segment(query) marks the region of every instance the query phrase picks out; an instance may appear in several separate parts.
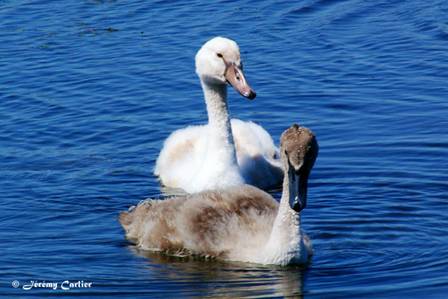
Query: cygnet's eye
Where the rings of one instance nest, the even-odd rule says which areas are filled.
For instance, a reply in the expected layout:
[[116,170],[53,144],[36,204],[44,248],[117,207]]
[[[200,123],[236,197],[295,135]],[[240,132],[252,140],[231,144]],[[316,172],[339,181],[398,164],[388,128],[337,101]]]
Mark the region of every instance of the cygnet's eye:
[[218,56],[216,57],[223,58],[223,55],[220,53],[215,54]]

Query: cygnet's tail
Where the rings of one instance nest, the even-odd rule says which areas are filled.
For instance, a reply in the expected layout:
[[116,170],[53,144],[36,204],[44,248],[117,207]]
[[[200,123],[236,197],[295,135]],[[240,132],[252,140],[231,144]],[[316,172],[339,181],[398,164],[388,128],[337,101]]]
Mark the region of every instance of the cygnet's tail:
[[148,201],[144,201],[135,206],[131,206],[128,211],[121,212],[119,216],[119,221],[125,231],[127,239],[135,243],[139,237],[142,233],[143,225],[141,225],[144,221],[151,207],[151,203]]

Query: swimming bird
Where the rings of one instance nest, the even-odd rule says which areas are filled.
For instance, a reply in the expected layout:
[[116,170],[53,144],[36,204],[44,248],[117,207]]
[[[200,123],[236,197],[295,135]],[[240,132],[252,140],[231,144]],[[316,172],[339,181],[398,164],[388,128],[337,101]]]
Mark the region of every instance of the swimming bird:
[[227,84],[231,85],[243,96],[249,99],[255,98],[256,94],[245,79],[238,45],[232,40],[221,37],[215,37],[204,44],[197,53],[195,58],[196,72],[201,82],[208,114],[208,125],[190,126],[173,132],[165,141],[162,149],[157,159],[154,174],[158,176],[162,185],[171,188],[179,188],[189,193],[240,185],[247,183],[263,189],[268,189],[281,186],[283,172],[277,149],[269,133],[260,126],[252,122],[247,122],[236,119],[230,119],[227,101]]
[[136,244],[139,249],[162,252],[166,254],[179,256],[190,255],[232,261],[284,265],[292,263],[306,263],[312,253],[311,241],[301,229],[300,211],[306,207],[308,178],[318,153],[318,145],[314,134],[306,128],[294,124],[281,135],[281,158],[284,169],[283,189],[280,203],[267,193],[251,185],[234,186],[223,189],[205,191],[194,194],[188,194],[163,200],[145,200],[128,211],[120,213],[119,220],[125,231],[127,239]]

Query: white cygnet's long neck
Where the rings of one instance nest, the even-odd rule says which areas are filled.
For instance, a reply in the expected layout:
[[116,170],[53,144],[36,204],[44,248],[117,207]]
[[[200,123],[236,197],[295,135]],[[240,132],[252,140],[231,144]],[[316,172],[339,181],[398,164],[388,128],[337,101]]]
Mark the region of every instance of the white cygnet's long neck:
[[201,136],[201,146],[198,150],[200,154],[200,161],[198,161],[198,169],[191,174],[191,183],[188,192],[191,193],[204,190],[210,190],[243,184],[244,180],[239,170],[227,105],[226,94],[226,85],[222,84],[212,84],[204,82],[201,77],[201,81],[208,113],[209,122],[205,131],[206,136]]
[[214,146],[217,146],[218,148],[225,149],[235,162],[236,164],[236,157],[233,138],[230,121],[229,113],[227,103],[227,86],[224,84],[214,84],[206,83],[201,80],[203,90],[207,109],[210,132],[209,137]]
[[279,264],[287,264],[292,259],[300,255],[301,245],[300,216],[290,207],[290,203],[297,194],[294,182],[292,182],[294,174],[286,173],[283,182],[283,191],[278,210],[268,242],[266,246],[264,255],[268,263]]

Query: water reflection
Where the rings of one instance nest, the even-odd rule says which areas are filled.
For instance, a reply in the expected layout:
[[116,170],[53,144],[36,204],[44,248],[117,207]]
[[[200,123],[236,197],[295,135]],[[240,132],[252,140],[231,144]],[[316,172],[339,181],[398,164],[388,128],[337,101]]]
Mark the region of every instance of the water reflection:
[[147,258],[148,262],[146,266],[152,279],[158,279],[175,281],[183,285],[188,285],[188,289],[180,289],[178,294],[187,295],[204,295],[214,297],[234,298],[237,297],[288,297],[303,298],[303,279],[306,269],[297,265],[287,267],[273,266],[267,266],[236,262],[226,262],[205,260],[195,257],[178,257],[170,256],[154,252],[141,250],[131,245],[128,247],[134,254]]

